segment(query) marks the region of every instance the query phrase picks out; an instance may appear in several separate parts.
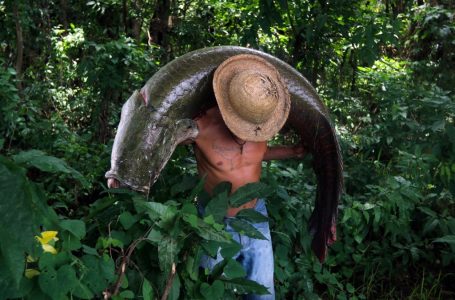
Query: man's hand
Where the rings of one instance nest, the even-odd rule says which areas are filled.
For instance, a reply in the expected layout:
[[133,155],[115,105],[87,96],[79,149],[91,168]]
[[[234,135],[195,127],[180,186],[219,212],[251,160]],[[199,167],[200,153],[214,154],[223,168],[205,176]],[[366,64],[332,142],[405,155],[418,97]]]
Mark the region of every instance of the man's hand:
[[302,144],[298,143],[300,144],[298,144],[293,147],[294,151],[295,158],[303,158],[306,154],[305,149]]
[[108,188],[119,188],[120,186],[120,182],[114,178],[108,178],[107,183]]

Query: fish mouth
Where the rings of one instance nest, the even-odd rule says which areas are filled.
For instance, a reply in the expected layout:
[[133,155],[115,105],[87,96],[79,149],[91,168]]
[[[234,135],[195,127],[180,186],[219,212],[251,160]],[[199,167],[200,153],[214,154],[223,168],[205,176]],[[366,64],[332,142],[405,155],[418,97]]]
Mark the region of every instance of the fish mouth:
[[105,178],[107,179],[112,178],[118,181],[120,184],[119,188],[127,188],[140,192],[144,193],[148,193],[150,189],[150,185],[139,185],[121,177],[114,171],[110,170],[105,173]]

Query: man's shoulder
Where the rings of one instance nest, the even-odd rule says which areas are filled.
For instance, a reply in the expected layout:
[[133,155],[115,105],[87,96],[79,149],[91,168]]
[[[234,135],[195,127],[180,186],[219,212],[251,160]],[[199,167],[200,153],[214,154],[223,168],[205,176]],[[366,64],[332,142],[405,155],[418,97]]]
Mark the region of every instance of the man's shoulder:
[[201,115],[197,118],[195,120],[197,123],[200,130],[203,129],[215,129],[221,125],[225,126],[223,120],[219,111],[218,107],[213,107],[215,108],[208,109],[205,113]]

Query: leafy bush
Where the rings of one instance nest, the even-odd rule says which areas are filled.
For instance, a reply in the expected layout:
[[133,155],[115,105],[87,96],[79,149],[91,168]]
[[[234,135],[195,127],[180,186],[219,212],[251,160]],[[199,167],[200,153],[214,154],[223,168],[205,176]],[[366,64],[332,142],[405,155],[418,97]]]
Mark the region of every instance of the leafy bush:
[[[75,298],[101,298],[104,291],[116,299],[140,298],[153,299],[168,294],[169,298],[235,298],[233,291],[262,290],[259,286],[241,279],[243,272],[229,256],[239,247],[225,235],[220,222],[222,211],[214,203],[224,207],[230,198],[221,190],[214,198],[208,216],[198,218],[194,201],[203,197],[191,151],[183,147],[178,149],[148,197],[124,190],[110,191],[105,188],[103,175],[108,166],[112,142],[122,102],[169,59],[200,47],[224,44],[244,45],[264,50],[294,65],[315,84],[332,114],[343,150],[345,187],[339,210],[338,241],[332,246],[326,263],[322,265],[312,255],[306,225],[312,208],[316,185],[309,161],[271,162],[263,166],[263,182],[272,189],[266,197],[275,256],[276,293],[278,299],[453,298],[455,238],[455,154],[453,50],[454,43],[453,6],[449,1],[421,5],[408,1],[191,1],[70,1],[33,1],[8,1],[0,1],[0,96],[0,210],[3,222],[0,231],[0,298],[54,299]],[[213,254],[220,245],[227,259],[211,273],[199,269],[199,258],[204,253]],[[294,136],[277,137],[274,142],[295,142]],[[22,66],[18,64],[19,49],[23,49]],[[150,39],[151,35],[161,36],[163,43]]]

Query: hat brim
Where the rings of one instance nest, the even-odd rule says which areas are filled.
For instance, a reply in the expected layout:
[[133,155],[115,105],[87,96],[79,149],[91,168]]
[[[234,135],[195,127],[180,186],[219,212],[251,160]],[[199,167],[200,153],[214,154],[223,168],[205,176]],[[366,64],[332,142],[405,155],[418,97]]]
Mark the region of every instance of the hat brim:
[[[223,119],[228,128],[238,137],[247,141],[265,141],[271,139],[284,125],[288,117],[290,109],[290,96],[287,88],[275,67],[262,58],[251,54],[240,54],[232,57],[223,62],[217,69],[214,74],[213,85],[215,96]],[[240,117],[238,113],[234,110],[229,100],[229,87],[232,79],[239,73],[248,70],[254,70],[267,75],[276,83],[278,92],[278,103],[268,119],[264,122],[256,124]]]

